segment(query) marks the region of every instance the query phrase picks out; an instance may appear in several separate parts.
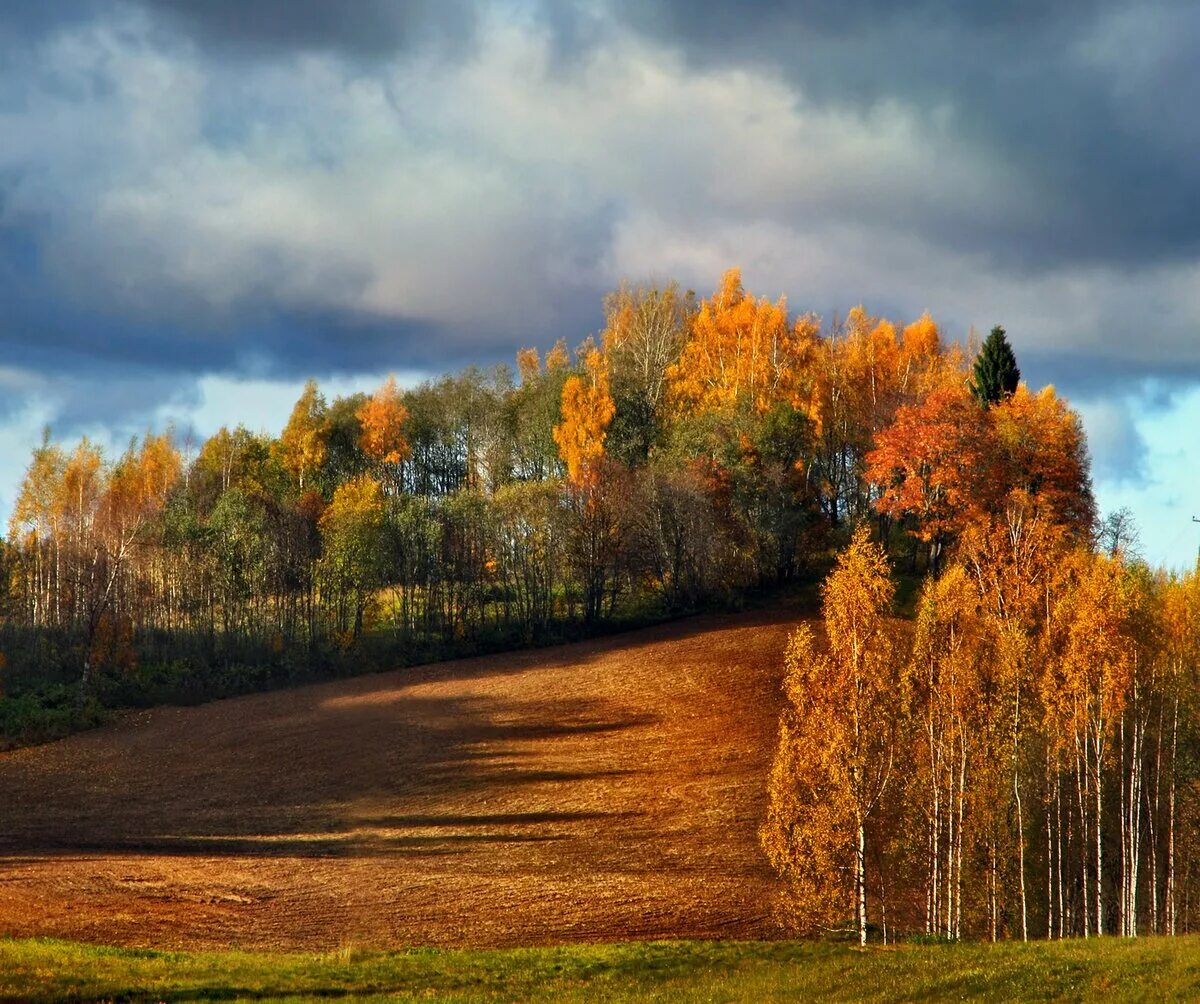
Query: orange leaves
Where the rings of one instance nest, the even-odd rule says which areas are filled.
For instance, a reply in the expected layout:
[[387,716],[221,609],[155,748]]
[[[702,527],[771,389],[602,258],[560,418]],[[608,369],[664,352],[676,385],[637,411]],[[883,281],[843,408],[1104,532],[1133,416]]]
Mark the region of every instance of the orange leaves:
[[906,326],[903,331],[903,348],[910,358],[921,359],[934,359],[941,355],[942,348],[939,328],[927,311],[918,320]]
[[9,522],[9,532],[15,539],[18,535],[20,528],[25,527],[37,534],[51,534],[62,509],[64,471],[66,460],[60,447],[50,442],[48,438],[35,451],[18,493]]
[[559,339],[545,355],[545,369],[548,374],[558,372],[569,366],[570,358],[566,346],[565,340]]
[[1082,535],[1089,531],[1095,515],[1085,438],[1079,417],[1049,385],[1034,395],[1023,382],[1016,392],[989,410],[998,448],[1005,466],[1005,477],[1010,486],[1038,497],[1043,504],[1051,507],[1063,522]]
[[679,361],[668,370],[671,398],[682,413],[723,409],[745,403],[761,414],[782,401],[803,408],[809,404],[807,387],[809,370],[816,355],[818,323],[811,315],[800,318],[790,327],[785,298],[773,303],[748,296],[742,287],[740,269],[726,271],[720,290],[700,306]]
[[868,673],[879,674],[879,660],[887,655],[885,616],[891,605],[895,589],[884,550],[872,541],[866,526],[860,526],[854,533],[848,547],[839,555],[837,566],[822,586],[823,610],[831,654],[852,674]]
[[385,382],[358,410],[356,414],[362,429],[358,445],[370,459],[377,463],[396,464],[410,456],[411,448],[404,435],[403,428],[408,416],[408,412],[401,400],[394,376],[389,376]]
[[1128,568],[1119,560],[1078,549],[1063,561],[1058,571],[1055,599],[1050,617],[1042,691],[1052,735],[1065,746],[1070,736],[1091,733],[1097,752],[1130,698],[1136,664],[1136,642],[1134,627],[1135,584]]
[[953,389],[935,390],[918,403],[899,407],[893,423],[876,437],[876,447],[867,457],[867,479],[883,488],[876,505],[879,511],[896,518],[911,514],[919,520],[918,536],[929,542],[960,531],[969,513],[989,510],[993,484],[986,417],[963,385]]
[[599,350],[591,348],[584,353],[583,362],[584,374],[569,377],[563,386],[561,414],[562,422],[554,427],[553,436],[572,482],[578,485],[586,483],[592,475],[597,462],[603,455],[607,429],[615,414],[615,406],[610,393],[607,362]]
[[860,934],[865,940],[867,856],[863,853],[866,823],[877,811],[891,774],[899,709],[895,696],[898,666],[887,615],[895,592],[885,555],[860,526],[823,586],[823,613],[827,650],[819,651],[814,633],[804,624],[791,636],[785,658],[785,690],[789,701],[781,722],[779,744],[770,778],[768,816],[760,834],[765,853],[786,883],[786,919],[809,930],[829,925],[855,908],[859,911]]
[[[171,489],[180,477],[182,460],[168,435],[146,435],[136,452],[131,448],[117,464],[110,477],[108,507],[111,516],[121,523],[135,521],[162,508]],[[84,460],[85,465],[96,461],[97,457]]]
[[1094,511],[1085,441],[1078,417],[1049,386],[1035,395],[1022,383],[1016,393],[985,411],[974,401],[961,380],[947,386],[933,388],[917,403],[899,407],[893,422],[876,436],[876,447],[867,457],[866,478],[881,490],[875,509],[894,518],[913,517],[917,522],[916,534],[924,541],[933,542],[961,534],[969,524],[978,525],[1009,510],[1036,509],[1043,521],[1053,522],[1082,539],[1091,527]]
[[136,471],[139,500],[157,509],[165,502],[167,494],[179,478],[181,471],[181,458],[169,435],[145,436],[137,461]]

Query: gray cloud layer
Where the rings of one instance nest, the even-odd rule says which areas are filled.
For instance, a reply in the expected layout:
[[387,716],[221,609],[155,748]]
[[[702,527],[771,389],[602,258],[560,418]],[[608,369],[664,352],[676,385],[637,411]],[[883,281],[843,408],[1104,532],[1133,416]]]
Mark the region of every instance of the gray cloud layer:
[[47,381],[144,390],[76,394],[64,417],[72,422],[157,405],[172,386],[205,372],[338,373],[508,358],[517,344],[581,338],[598,324],[600,296],[624,276],[673,275],[705,292],[727,264],[740,263],[752,288],[828,315],[859,302],[907,318],[929,308],[959,335],[971,324],[1007,323],[1028,374],[1092,397],[1199,375],[1200,132],[1191,124],[1200,95],[1200,11],[1193,4],[872,2],[748,4],[384,2],[145,0],[115,4],[65,0],[52,5],[15,4],[0,17],[0,332],[8,365],[44,394]]

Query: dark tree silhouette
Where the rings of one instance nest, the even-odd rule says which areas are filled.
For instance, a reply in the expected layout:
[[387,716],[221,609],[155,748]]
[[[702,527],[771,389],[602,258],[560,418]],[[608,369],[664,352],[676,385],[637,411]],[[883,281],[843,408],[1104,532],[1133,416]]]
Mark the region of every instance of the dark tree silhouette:
[[997,324],[991,331],[974,363],[971,387],[973,395],[985,407],[995,404],[1016,391],[1021,375],[1012,349],[1006,337],[1005,329]]

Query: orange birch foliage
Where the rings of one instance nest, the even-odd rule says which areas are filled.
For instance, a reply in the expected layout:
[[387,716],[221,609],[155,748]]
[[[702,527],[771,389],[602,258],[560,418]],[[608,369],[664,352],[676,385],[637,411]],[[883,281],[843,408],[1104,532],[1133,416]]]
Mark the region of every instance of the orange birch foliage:
[[940,329],[929,313],[925,312],[918,320],[906,326],[903,330],[902,340],[903,348],[909,360],[916,362],[920,360],[931,362],[942,355],[942,347]]
[[596,464],[603,455],[607,429],[615,414],[615,406],[610,393],[607,362],[599,350],[590,347],[583,355],[584,375],[569,377],[563,386],[561,413],[563,421],[554,428],[553,435],[562,459],[567,466],[569,479],[577,485],[585,484],[593,475]]
[[956,939],[961,936],[964,886],[963,861],[968,826],[975,822],[968,811],[969,797],[968,778],[975,783],[977,755],[980,751],[981,710],[988,687],[988,667],[991,648],[985,623],[980,615],[978,591],[962,564],[954,564],[939,577],[927,580],[919,606],[911,661],[907,668],[905,691],[922,726],[921,753],[910,780],[915,796],[923,801],[926,828],[926,932]]
[[[1094,836],[1092,907],[1096,933],[1105,932],[1103,868],[1105,835],[1104,792],[1104,767],[1112,756],[1110,745],[1116,726],[1130,698],[1136,666],[1136,646],[1132,628],[1135,608],[1132,578],[1121,560],[1080,550],[1073,554],[1064,571],[1070,583],[1062,592],[1053,613],[1062,637],[1056,682],[1060,691],[1053,705],[1059,731],[1071,737],[1084,788],[1091,787],[1091,830]],[[1080,793],[1080,809],[1086,831],[1088,806]]]
[[917,536],[933,546],[960,532],[970,515],[989,511],[993,502],[994,472],[990,471],[991,454],[986,417],[965,387],[961,386],[933,391],[917,404],[900,406],[892,424],[876,436],[876,448],[867,455],[866,479],[882,487],[876,510],[897,519],[910,515],[918,520]]
[[[181,458],[168,435],[146,435],[137,451],[132,446],[117,463],[109,479],[106,493],[101,502],[105,526],[113,538],[110,546],[114,560],[118,563],[145,521],[163,507],[171,490],[180,477],[182,467]],[[85,468],[80,477],[90,480],[91,474]]]
[[927,311],[918,320],[904,327],[901,340],[904,374],[901,380],[901,391],[908,398],[925,394],[936,389],[954,389],[967,384],[969,365],[967,355],[958,341],[946,345],[943,341],[940,329]]
[[667,370],[671,400],[682,414],[724,409],[745,403],[761,414],[780,402],[807,409],[811,401],[809,374],[816,352],[819,323],[812,315],[799,318],[789,327],[786,300],[782,298],[776,303],[746,295],[739,268],[726,271],[721,288],[700,306],[679,361]]
[[1079,416],[1048,386],[1034,395],[1023,382],[1016,392],[989,410],[1008,485],[1038,499],[1040,504],[1052,508],[1058,519],[1083,537],[1091,530],[1095,515],[1086,442]]
[[849,912],[854,914],[860,943],[865,943],[867,930],[866,828],[886,789],[891,773],[899,711],[896,693],[898,678],[894,638],[886,616],[895,593],[884,551],[872,542],[865,527],[859,528],[823,586],[823,615],[827,648],[820,653],[811,630],[804,626],[794,633],[787,649],[785,687],[789,703],[781,724],[780,741],[770,780],[770,808],[760,836],[769,859],[787,883],[786,916],[796,926],[810,930],[827,927]]
[[362,429],[358,445],[368,457],[377,463],[394,465],[406,459],[411,454],[411,449],[404,435],[403,428],[408,416],[408,412],[401,400],[394,376],[389,375],[385,382],[358,410],[356,414]]
[[850,311],[843,324],[842,347],[850,404],[869,442],[870,438],[889,423],[902,400],[910,378],[909,365],[894,326],[890,321],[869,315],[861,305]]

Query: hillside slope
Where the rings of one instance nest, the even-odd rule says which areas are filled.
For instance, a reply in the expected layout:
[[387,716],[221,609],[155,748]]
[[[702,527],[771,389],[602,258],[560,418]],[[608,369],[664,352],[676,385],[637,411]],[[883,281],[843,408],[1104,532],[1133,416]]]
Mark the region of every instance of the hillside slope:
[[779,611],[695,619],[588,643],[454,662],[184,708],[156,709],[63,741],[0,755],[0,933],[167,947],[329,948],[342,944],[504,945],[651,937],[769,937],[772,877],[756,844],[777,720],[782,649],[794,616]]

